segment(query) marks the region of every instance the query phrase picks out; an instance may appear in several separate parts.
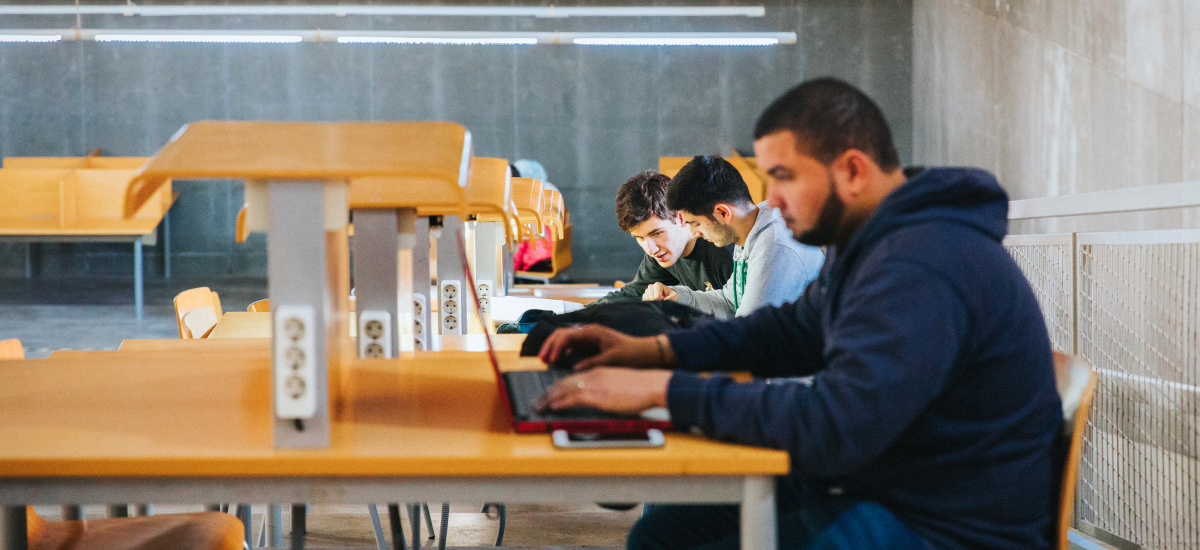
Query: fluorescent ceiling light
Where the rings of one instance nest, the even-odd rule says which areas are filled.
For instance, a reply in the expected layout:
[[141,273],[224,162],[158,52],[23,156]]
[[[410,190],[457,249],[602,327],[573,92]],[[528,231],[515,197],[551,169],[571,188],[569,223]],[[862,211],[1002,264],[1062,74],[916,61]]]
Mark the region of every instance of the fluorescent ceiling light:
[[475,38],[434,37],[396,36],[338,36],[337,43],[378,44],[426,44],[449,45],[536,45],[538,41],[537,37],[517,38],[505,38],[501,37],[489,38],[483,37]]
[[98,42],[151,42],[174,43],[225,43],[270,44],[297,43],[304,41],[301,35],[257,35],[235,34],[180,34],[174,33],[164,34],[134,33],[132,34],[96,34],[94,40]]
[[60,34],[49,35],[41,34],[0,34],[0,42],[15,43],[33,43],[56,42],[61,41],[64,37]]
[[79,28],[75,29],[0,29],[0,36],[19,37],[3,41],[30,41],[93,40],[101,42],[276,44],[307,42],[334,42],[352,44],[494,45],[501,46],[547,44],[664,46],[768,46],[797,43],[796,33],[760,32],[643,33],[583,32],[513,32],[314,30],[245,30],[230,31],[198,29],[120,30]]
[[669,37],[656,37],[652,37],[574,38],[573,43],[579,45],[624,46],[770,46],[779,44],[780,40],[776,38],[752,38],[748,37],[732,38],[704,37],[683,38]]
[[492,16],[554,18],[581,17],[764,17],[764,6],[590,6],[586,7],[516,6],[379,5],[165,5],[145,6],[127,2],[107,5],[26,5],[0,6],[0,15],[115,15],[138,16],[285,15],[314,15],[463,16],[487,17]]

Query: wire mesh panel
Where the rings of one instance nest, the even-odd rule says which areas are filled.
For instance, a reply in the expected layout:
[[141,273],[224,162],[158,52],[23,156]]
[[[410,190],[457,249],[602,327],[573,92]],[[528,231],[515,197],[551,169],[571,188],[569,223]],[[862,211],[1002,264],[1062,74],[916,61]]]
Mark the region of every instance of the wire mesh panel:
[[1100,378],[1084,444],[1078,489],[1077,518],[1110,534],[1151,549],[1200,550],[1200,397],[1198,360],[1200,341],[1197,313],[1200,301],[1200,231],[1185,231],[1082,234],[1078,237],[1076,288],[1077,292],[1078,353],[1094,365]]
[[1005,247],[1026,277],[1032,287],[1044,316],[1053,348],[1073,353],[1072,262],[1072,234],[1058,235],[1011,236],[1004,240]]

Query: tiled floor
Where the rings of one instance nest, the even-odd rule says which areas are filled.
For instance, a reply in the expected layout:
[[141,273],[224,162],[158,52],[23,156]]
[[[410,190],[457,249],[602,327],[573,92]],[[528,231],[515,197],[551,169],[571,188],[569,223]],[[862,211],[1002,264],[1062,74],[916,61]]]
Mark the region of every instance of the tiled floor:
[[[225,311],[242,311],[249,303],[267,296],[266,280],[245,278],[146,280],[145,318],[141,321],[134,320],[132,283],[129,279],[38,279],[0,279],[0,339],[20,338],[30,358],[44,357],[56,349],[116,349],[123,340],[133,338],[178,338],[178,331],[172,304],[173,295],[188,288],[207,285],[219,293]],[[542,547],[559,548],[622,548],[627,531],[640,514],[640,507],[622,513],[590,505],[508,505],[504,544],[506,548]],[[307,543],[309,548],[374,548],[375,542],[366,506],[332,506],[315,503],[308,521]],[[491,546],[495,541],[499,521],[480,512],[481,503],[455,503],[450,507],[448,548]],[[199,507],[158,506],[156,512],[199,511]],[[58,507],[37,507],[48,520],[60,517]],[[435,528],[440,525],[440,505],[432,505]],[[88,506],[87,514],[104,514],[104,506]],[[255,508],[255,533],[259,531],[261,506]],[[424,537],[424,547],[436,547],[437,542]],[[385,526],[387,509],[381,505]],[[284,525],[291,525],[286,514]]]

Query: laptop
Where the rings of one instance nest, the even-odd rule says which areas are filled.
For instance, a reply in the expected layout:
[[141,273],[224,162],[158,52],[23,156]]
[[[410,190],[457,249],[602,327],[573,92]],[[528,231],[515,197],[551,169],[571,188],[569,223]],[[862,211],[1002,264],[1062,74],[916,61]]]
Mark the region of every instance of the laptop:
[[[535,403],[551,385],[573,373],[570,368],[552,368],[544,370],[501,372],[498,359],[489,331],[484,330],[488,356],[494,373],[503,410],[508,413],[510,423],[517,433],[550,433],[556,430],[564,430],[572,433],[605,434],[640,432],[652,429],[669,430],[673,427],[666,408],[651,409],[639,415],[625,415],[583,407],[541,413],[536,410]],[[479,306],[479,299],[472,271],[467,260],[464,241],[459,233],[455,238],[464,268],[464,272],[481,326],[487,326]]]

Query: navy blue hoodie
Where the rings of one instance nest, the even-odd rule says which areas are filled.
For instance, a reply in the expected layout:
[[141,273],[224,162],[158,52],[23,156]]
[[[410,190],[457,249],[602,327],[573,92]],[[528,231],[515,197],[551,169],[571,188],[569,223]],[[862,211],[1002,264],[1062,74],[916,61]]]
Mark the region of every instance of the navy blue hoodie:
[[889,194],[843,248],[831,248],[821,274],[795,303],[759,309],[750,316],[667,334],[685,371],[748,370],[759,377],[815,375],[813,385],[737,383],[722,375],[706,378],[678,371],[668,385],[668,404],[674,423],[684,429],[697,427],[711,438],[788,450],[792,476],[820,488],[840,487],[846,496],[879,502],[939,549],[1045,549],[1058,494],[1052,448],[1062,417],[1047,330],[1029,284],[1000,243],[1007,228],[1007,196],[990,174],[980,170],[940,168],[923,171]]

